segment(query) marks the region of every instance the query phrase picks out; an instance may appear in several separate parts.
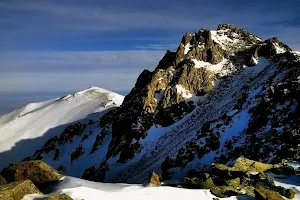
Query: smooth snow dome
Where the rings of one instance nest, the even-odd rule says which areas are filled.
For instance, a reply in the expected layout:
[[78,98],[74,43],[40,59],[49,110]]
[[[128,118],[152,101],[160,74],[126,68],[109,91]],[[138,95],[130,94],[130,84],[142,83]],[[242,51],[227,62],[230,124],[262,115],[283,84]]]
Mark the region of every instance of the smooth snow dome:
[[86,118],[92,118],[99,119],[103,112],[104,111],[112,107],[119,106],[122,102],[124,98],[123,96],[101,88],[92,87],[88,89],[71,95],[42,102],[28,104],[23,107],[13,111],[5,115],[0,116],[0,169],[11,163],[20,161],[26,157],[30,156],[46,142],[50,138],[63,132],[67,125],[73,122]]

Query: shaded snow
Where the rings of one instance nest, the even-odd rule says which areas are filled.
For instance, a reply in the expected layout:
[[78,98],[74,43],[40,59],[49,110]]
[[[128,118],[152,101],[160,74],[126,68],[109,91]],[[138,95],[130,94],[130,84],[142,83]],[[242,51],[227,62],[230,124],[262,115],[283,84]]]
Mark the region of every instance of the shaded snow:
[[162,90],[158,93],[155,93],[155,97],[154,97],[157,102],[161,102],[160,101],[163,96],[164,92],[164,90]]
[[224,146],[225,142],[232,139],[234,135],[235,136],[236,136],[243,131],[248,128],[248,123],[251,117],[250,118],[249,111],[246,109],[245,109],[236,114],[232,119],[232,121],[229,126],[225,126],[227,127],[221,132],[220,147]]
[[258,89],[252,90],[250,91],[248,96],[247,100],[249,100],[257,95],[262,91],[262,87],[261,86],[257,88]]
[[228,116],[232,116],[238,112],[238,110],[236,109],[231,111],[225,114]]
[[266,67],[270,65],[270,61],[267,58],[263,57],[259,57],[258,60],[258,62],[256,66],[250,67],[244,65],[244,70],[245,72],[250,74],[251,73],[259,74],[258,73],[260,72]]

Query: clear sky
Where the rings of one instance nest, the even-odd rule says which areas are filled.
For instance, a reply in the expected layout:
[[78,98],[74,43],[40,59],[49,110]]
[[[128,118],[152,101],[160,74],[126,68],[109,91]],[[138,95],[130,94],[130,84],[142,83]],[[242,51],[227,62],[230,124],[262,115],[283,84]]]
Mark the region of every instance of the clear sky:
[[17,93],[39,91],[50,92],[73,91],[84,89],[93,85],[116,91],[128,91],[132,88],[139,73],[146,68],[151,70],[155,68],[158,62],[167,49],[176,49],[184,32],[193,32],[203,27],[211,29],[215,29],[219,23],[231,23],[248,30],[265,39],[275,36],[294,49],[300,50],[300,0],[294,0],[204,0],[94,0],[0,0],[0,97],[9,92]]

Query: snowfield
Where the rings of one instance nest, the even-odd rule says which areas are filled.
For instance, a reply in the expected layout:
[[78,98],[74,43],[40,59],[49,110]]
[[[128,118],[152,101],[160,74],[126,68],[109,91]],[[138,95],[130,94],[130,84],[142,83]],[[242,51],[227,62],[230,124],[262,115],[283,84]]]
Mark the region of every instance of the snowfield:
[[18,162],[25,158],[25,157],[32,156],[36,149],[40,149],[45,142],[52,137],[62,133],[68,124],[84,119],[97,119],[109,109],[120,105],[124,98],[123,96],[101,88],[92,87],[88,89],[71,95],[42,102],[28,104],[23,107],[13,111],[5,115],[0,116],[0,169],[14,162]]
[[[198,199],[205,200],[211,200],[216,197],[209,192],[209,190],[203,189],[187,189],[164,186],[162,187],[154,187],[146,186],[135,184],[127,184],[115,183],[117,184],[109,183],[100,183],[88,181],[81,179],[70,177],[66,177],[59,184],[55,186],[51,193],[64,193],[68,195],[75,200],[97,200],[101,199],[105,200],[107,199],[140,200],[140,199],[147,200],[171,198],[173,200],[181,200],[187,198],[197,197]],[[42,195],[35,194],[31,195],[28,195],[23,198],[23,200],[37,200],[48,196],[50,195]],[[252,197],[242,196],[237,197],[224,198],[222,199],[229,200],[235,200],[237,199],[242,200],[253,199]]]
[[[212,200],[217,197],[210,193],[210,191],[205,189],[188,189],[164,186],[160,187],[153,187],[140,185],[136,184],[106,183],[101,183],[93,182],[67,176],[59,183],[50,190],[48,195],[40,195],[36,194],[30,195],[26,195],[22,200],[37,200],[49,196],[49,194],[58,193],[64,193],[68,195],[75,200],[97,200],[101,199],[106,200],[110,199],[137,200],[143,199],[144,200],[162,199],[169,198],[173,200],[177,200],[187,199],[195,197],[202,200]],[[291,177],[279,177],[274,175],[270,175],[275,178],[275,185],[293,189],[296,193],[295,199],[300,199],[300,187],[296,185],[300,182],[300,178],[295,176]],[[235,196],[227,198],[220,198],[226,200],[253,200],[254,198],[247,196]]]

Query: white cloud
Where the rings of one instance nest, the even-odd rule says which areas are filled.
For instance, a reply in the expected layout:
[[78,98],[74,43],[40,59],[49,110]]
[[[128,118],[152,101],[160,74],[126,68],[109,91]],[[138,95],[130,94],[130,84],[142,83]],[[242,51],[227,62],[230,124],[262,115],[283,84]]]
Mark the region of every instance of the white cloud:
[[147,68],[154,69],[166,51],[134,50],[132,51],[47,51],[37,52],[33,51],[19,52],[1,52],[0,57],[0,72],[18,72],[22,71],[34,73],[35,72],[46,71],[55,72],[66,71],[70,72],[75,71],[104,70],[119,69],[125,69],[128,71],[136,71],[136,69]]

